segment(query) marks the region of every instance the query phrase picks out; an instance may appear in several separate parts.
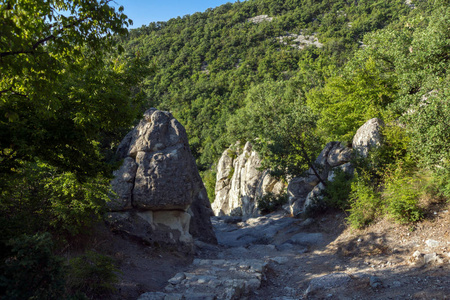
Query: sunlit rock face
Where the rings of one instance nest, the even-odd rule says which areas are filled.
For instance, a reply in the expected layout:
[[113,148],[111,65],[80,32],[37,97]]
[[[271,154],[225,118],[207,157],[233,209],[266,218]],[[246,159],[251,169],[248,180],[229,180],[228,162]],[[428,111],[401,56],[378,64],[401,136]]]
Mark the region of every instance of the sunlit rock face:
[[276,195],[283,193],[285,189],[284,183],[271,176],[269,170],[260,170],[261,166],[261,160],[258,154],[253,148],[251,144],[247,142],[242,149],[238,143],[224,151],[218,163],[215,192],[216,196],[212,206],[215,215],[220,216],[226,215],[239,216],[255,216],[259,214],[257,203],[257,199],[269,193]]

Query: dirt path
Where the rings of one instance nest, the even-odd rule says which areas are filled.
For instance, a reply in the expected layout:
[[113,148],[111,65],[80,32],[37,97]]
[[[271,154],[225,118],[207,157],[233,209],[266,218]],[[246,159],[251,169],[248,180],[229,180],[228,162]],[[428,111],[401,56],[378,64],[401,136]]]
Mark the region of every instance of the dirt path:
[[436,212],[430,220],[421,223],[415,227],[400,226],[383,220],[363,231],[352,231],[345,225],[344,214],[336,212],[327,214],[317,219],[297,220],[278,213],[244,221],[238,218],[213,218],[213,223],[220,246],[197,243],[197,255],[192,264],[180,258],[157,256],[149,257],[147,261],[154,265],[149,277],[149,265],[143,262],[141,272],[146,272],[149,280],[153,280],[153,286],[142,284],[140,291],[151,292],[142,295],[139,300],[160,299],[213,299],[411,299],[450,299],[450,213],[445,209]]

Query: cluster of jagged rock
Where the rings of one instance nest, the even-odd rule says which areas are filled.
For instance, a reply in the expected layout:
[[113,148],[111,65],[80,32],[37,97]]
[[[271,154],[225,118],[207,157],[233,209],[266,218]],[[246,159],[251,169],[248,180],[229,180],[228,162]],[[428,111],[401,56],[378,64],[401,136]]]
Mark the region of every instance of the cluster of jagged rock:
[[285,184],[271,176],[269,170],[261,171],[261,160],[257,152],[253,150],[251,145],[248,141],[241,150],[239,143],[236,144],[224,151],[218,163],[217,170],[215,192],[216,197],[212,205],[212,208],[216,216],[230,215],[233,216],[255,216],[259,214],[257,200],[269,193],[277,195],[281,194],[285,188]]
[[[118,148],[118,155],[124,159],[122,166],[114,174],[112,186],[115,193],[109,205],[110,211],[107,216],[107,223],[112,230],[151,246],[168,248],[188,253],[193,251],[194,239],[211,244],[217,243],[210,219],[213,213],[218,216],[231,215],[248,217],[259,215],[257,200],[269,193],[279,195],[285,192],[286,184],[272,177],[269,170],[261,170],[261,159],[248,142],[241,149],[238,143],[225,151],[219,161],[217,171],[216,197],[212,207],[190,150],[185,129],[170,113],[152,109],[145,111],[144,117],[136,127],[127,134]],[[338,168],[348,172],[353,172],[349,162],[355,149],[362,155],[367,155],[368,148],[381,142],[379,130],[383,123],[377,119],[372,119],[359,129],[353,141],[353,150],[336,142],[328,143],[314,163],[315,171],[311,168],[302,177],[292,178],[287,187],[289,205],[285,208],[294,216],[304,211],[318,200],[324,187],[323,182],[333,180],[334,174]]]
[[[258,215],[257,200],[268,193],[279,195],[285,191],[285,186],[282,181],[277,180],[270,175],[270,170],[261,170],[261,160],[256,152],[252,150],[251,144],[247,142],[242,151],[235,145],[224,151],[219,161],[217,169],[216,197],[212,207],[215,215],[237,215],[247,217]],[[294,216],[306,211],[310,207],[316,205],[320,202],[325,185],[322,183],[334,180],[337,169],[350,173],[354,170],[350,163],[352,156],[357,153],[362,156],[367,156],[369,149],[380,144],[382,139],[380,130],[383,125],[382,121],[378,119],[371,119],[358,129],[354,137],[351,148],[343,145],[339,142],[331,142],[326,145],[313,164],[315,171],[311,168],[300,177],[291,178],[287,187],[287,192],[289,199],[289,204],[284,208]]]

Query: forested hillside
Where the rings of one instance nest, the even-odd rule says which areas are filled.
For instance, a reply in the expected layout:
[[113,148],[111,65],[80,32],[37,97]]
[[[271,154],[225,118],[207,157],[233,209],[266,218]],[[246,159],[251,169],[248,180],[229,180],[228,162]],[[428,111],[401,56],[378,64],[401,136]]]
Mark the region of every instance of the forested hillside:
[[[145,78],[144,88],[149,106],[170,110],[185,125],[199,166],[203,173],[211,198],[214,181],[214,164],[222,151],[237,140],[258,140],[256,147],[266,158],[264,163],[281,173],[299,174],[305,168],[304,149],[313,157],[322,144],[331,140],[348,141],[359,126],[372,117],[383,117],[393,120],[403,115],[402,123],[406,120],[405,113],[422,97],[437,87],[438,82],[446,82],[446,69],[448,61],[448,25],[446,2],[413,1],[413,3],[401,1],[274,1],[252,0],[223,5],[215,9],[145,26],[130,32],[128,38],[122,40],[127,57],[140,57],[152,67],[155,73]],[[416,129],[417,139],[423,139],[426,126]],[[438,93],[444,95],[447,89],[441,88]],[[306,142],[308,147],[298,147]],[[251,19],[261,15],[260,20]],[[430,143],[423,141],[423,147]],[[439,137],[445,143],[445,137]]]
[[[337,1],[263,1],[259,0],[225,4],[217,8],[160,23],[153,23],[130,32],[129,38],[123,41],[128,57],[140,56],[155,68],[155,74],[146,78],[145,89],[150,105],[169,110],[185,124],[190,137],[190,143],[198,158],[198,162],[203,170],[207,169],[228,144],[234,140],[234,136],[226,136],[227,120],[242,106],[250,88],[265,81],[288,81],[300,92],[322,84],[324,75],[329,73],[331,67],[341,67],[353,52],[361,46],[363,34],[383,27],[402,16],[408,14],[411,9],[401,1],[359,1],[355,2]],[[320,48],[306,46],[302,51],[294,40],[293,34],[314,35],[324,46]],[[260,15],[267,15],[270,19],[256,23],[248,19]],[[280,37],[284,37],[285,44],[280,42]]]

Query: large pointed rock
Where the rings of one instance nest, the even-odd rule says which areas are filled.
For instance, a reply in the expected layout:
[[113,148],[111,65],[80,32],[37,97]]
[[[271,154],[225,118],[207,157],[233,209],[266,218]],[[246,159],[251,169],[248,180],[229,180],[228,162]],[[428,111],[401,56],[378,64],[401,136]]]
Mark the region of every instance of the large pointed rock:
[[[138,237],[145,241],[152,241],[157,244],[173,244],[175,248],[184,250],[193,245],[193,237],[208,243],[217,243],[212,227],[210,219],[212,212],[208,197],[189,147],[187,135],[183,127],[170,113],[149,108],[144,114],[144,118],[124,139],[118,148],[117,154],[125,160],[122,167],[114,173],[115,177],[112,183],[112,187],[116,194],[110,203],[109,208],[113,211],[108,218],[110,226],[116,231],[121,231],[120,228],[128,228],[124,232],[128,232],[131,236]],[[137,233],[129,232],[134,228]]]

